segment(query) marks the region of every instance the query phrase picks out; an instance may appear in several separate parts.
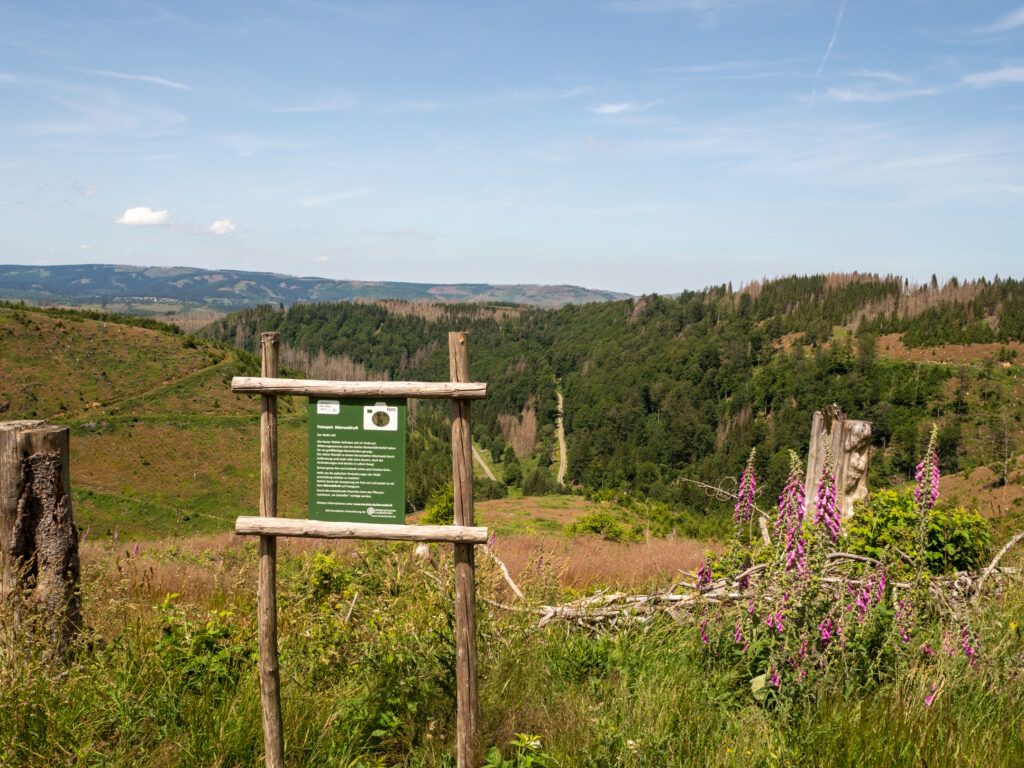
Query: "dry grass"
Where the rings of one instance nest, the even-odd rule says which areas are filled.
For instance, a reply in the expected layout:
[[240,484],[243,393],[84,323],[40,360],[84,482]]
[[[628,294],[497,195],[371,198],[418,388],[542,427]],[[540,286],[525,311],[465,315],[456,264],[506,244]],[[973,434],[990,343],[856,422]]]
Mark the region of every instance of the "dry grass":
[[878,338],[877,350],[880,357],[905,362],[924,362],[950,364],[966,364],[995,360],[1002,349],[1016,351],[1019,360],[1024,360],[1024,343],[1016,342],[1001,343],[947,344],[937,347],[907,348],[901,340],[901,334],[886,334]]
[[591,537],[568,538],[559,536],[520,535],[498,538],[493,549],[509,568],[514,578],[528,580],[540,575],[553,574],[560,586],[581,590],[599,586],[635,588],[653,584],[664,585],[672,581],[683,570],[696,570],[708,550],[721,551],[721,543],[674,538],[653,539],[640,543],[618,543]]
[[1009,473],[1009,482],[1005,485],[999,485],[999,475],[988,466],[981,466],[974,469],[944,476],[940,480],[940,496],[944,499],[976,506],[983,515],[990,518],[999,518],[1013,509],[1024,505],[1024,457],[1018,457],[1014,465],[1015,469]]

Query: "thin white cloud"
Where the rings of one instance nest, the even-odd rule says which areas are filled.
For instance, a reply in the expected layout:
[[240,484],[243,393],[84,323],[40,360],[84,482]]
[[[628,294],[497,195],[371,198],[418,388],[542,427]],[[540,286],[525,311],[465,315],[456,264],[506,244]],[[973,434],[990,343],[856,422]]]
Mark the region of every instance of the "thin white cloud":
[[646,111],[657,105],[663,103],[661,99],[648,102],[621,102],[603,103],[590,107],[589,111],[595,114],[602,115],[616,115]]
[[308,197],[302,200],[301,204],[306,207],[317,207],[347,200],[353,199],[364,196],[369,193],[369,188],[358,188],[338,193]]
[[831,88],[827,90],[826,97],[831,101],[842,103],[883,103],[918,97],[936,95],[940,91],[935,88],[925,88],[894,90],[881,90],[869,87],[867,88]]
[[512,99],[527,101],[565,101],[587,95],[593,92],[592,88],[585,86],[578,86],[564,89],[550,88],[514,89],[509,93]]
[[706,13],[734,7],[745,4],[742,0],[612,0],[606,4],[611,8],[623,11],[641,13],[654,13],[678,11],[685,11]]
[[233,233],[237,231],[236,225],[229,219],[215,220],[207,231],[218,236],[224,236]]
[[267,108],[268,112],[279,114],[310,114],[346,111],[352,108],[355,103],[355,99],[352,95],[344,93],[336,93],[323,96],[307,103],[295,104],[278,107]]
[[122,215],[115,220],[116,223],[132,226],[152,226],[166,224],[169,214],[168,210],[161,210],[155,211],[148,207],[127,208]]
[[913,81],[909,77],[887,70],[858,69],[848,73],[850,77],[865,79],[879,80],[893,83],[899,85],[908,85]]
[[156,76],[148,75],[125,73],[113,71],[81,68],[76,68],[77,71],[87,74],[116,79],[148,83],[158,85],[176,90],[193,91],[192,87],[183,83]]
[[977,28],[976,32],[985,33],[997,33],[1009,31],[1024,27],[1024,5],[990,24]]
[[733,60],[701,64],[660,67],[652,70],[661,73],[686,74],[714,74],[731,73],[762,68],[768,66],[768,62],[740,60]]
[[1024,83],[1024,66],[1005,66],[999,69],[976,73],[965,76],[961,81],[962,84],[978,88],[986,88],[998,85],[1018,83]]
[[79,250],[84,252],[90,250],[91,246],[88,244],[84,244],[84,243],[79,245]]

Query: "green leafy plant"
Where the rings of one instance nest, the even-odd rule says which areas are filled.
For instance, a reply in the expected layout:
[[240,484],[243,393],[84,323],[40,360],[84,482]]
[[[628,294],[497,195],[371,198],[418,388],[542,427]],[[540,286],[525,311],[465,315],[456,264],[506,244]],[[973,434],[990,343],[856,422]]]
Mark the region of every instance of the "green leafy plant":
[[175,670],[180,676],[183,688],[197,691],[221,687],[232,687],[237,684],[242,671],[255,652],[252,642],[242,639],[238,625],[232,621],[232,611],[210,610],[205,621],[190,618],[175,602],[178,594],[168,594],[159,607],[162,620],[162,630],[157,649],[168,667]]
[[505,758],[498,747],[492,747],[485,756],[484,768],[550,768],[557,765],[555,759],[544,751],[540,736],[526,733],[518,733],[509,744],[511,751],[509,758]]
[[[918,536],[921,512],[911,493],[883,489],[857,505],[853,518],[847,524],[847,550],[879,559],[888,554],[889,560],[895,562],[902,559],[900,553],[917,560],[920,546]],[[959,507],[936,507],[927,511],[926,530],[925,561],[930,571],[935,574],[975,569],[983,566],[991,548],[992,536],[990,524],[977,511]]]

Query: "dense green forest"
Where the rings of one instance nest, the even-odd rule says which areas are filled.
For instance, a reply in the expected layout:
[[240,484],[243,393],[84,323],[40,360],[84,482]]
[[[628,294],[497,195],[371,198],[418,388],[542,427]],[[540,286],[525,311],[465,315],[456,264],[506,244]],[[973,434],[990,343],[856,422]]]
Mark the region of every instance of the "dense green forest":
[[[469,330],[472,375],[490,384],[488,400],[474,405],[474,438],[495,457],[534,461],[542,470],[555,456],[556,387],[564,393],[569,462],[567,481],[590,490],[609,489],[638,494],[690,508],[707,508],[706,495],[678,478],[687,477],[712,482],[736,475],[752,446],[758,449],[759,472],[771,490],[781,486],[788,466],[787,449],[806,450],[813,410],[837,402],[850,417],[872,420],[876,450],[871,472],[876,485],[908,478],[933,420],[941,424],[940,449],[945,472],[996,461],[1014,445],[1021,427],[1018,366],[998,364],[1014,356],[1011,342],[1024,340],[1024,281],[999,279],[912,286],[903,278],[853,274],[782,278],[742,287],[718,286],[670,297],[651,295],[632,300],[541,310],[500,306],[338,303],[265,306],[227,316],[206,330],[207,335],[254,351],[259,331],[278,330],[289,347],[342,358],[394,379],[447,379],[447,331]],[[994,350],[990,360],[959,365],[889,359],[877,354],[877,340],[881,334],[900,334],[907,349],[954,343],[1011,344]],[[421,406],[418,441],[443,440],[443,413]],[[547,471],[541,486],[553,484]]]

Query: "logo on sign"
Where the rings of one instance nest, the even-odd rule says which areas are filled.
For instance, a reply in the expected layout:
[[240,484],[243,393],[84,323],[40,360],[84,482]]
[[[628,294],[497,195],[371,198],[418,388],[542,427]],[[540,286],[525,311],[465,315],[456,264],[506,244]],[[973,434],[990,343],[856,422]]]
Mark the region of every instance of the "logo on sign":
[[363,429],[371,431],[398,431],[398,408],[394,406],[389,406],[385,403],[379,402],[371,406],[364,406]]

